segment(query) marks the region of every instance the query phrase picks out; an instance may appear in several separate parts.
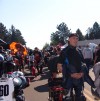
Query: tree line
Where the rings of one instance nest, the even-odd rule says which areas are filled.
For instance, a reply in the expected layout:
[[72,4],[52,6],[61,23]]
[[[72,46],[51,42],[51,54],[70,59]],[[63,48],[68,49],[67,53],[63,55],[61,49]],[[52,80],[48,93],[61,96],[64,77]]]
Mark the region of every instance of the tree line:
[[[65,25],[67,24],[63,22],[61,23],[58,25],[57,25],[56,29],[57,27],[57,31],[53,32],[52,33],[50,37],[51,39],[51,44],[56,45],[59,43],[65,44],[69,35],[70,33],[71,35],[71,29],[69,29],[67,25]],[[83,34],[79,28],[76,30],[76,33],[79,37],[79,41],[87,40],[100,39],[100,26],[96,21],[93,25],[93,27],[91,27],[87,28],[86,33],[86,35],[83,35]]]
[[5,27],[3,23],[0,23],[0,39],[1,39],[7,43],[8,44],[12,43],[13,42],[17,42],[23,44],[21,45],[26,45],[26,41],[25,41],[23,36],[22,35],[21,31],[18,29],[16,29],[12,24],[11,27],[8,31],[6,27],[6,25]]
[[[13,42],[17,42],[23,44],[21,45],[26,45],[26,41],[25,41],[23,36],[22,35],[21,31],[18,29],[17,29],[12,25],[10,29],[8,31],[6,27],[6,25],[5,27],[3,23],[0,23],[0,39],[4,40],[7,44],[9,44]],[[71,29],[69,29],[66,23],[63,22],[56,26],[57,30],[56,31],[51,33],[50,38],[51,38],[51,42],[50,45],[56,45],[60,43],[65,44],[69,35],[70,33],[71,35]],[[79,28],[76,30],[76,35],[77,33],[79,37],[79,41],[87,40],[100,39],[100,25],[96,22],[95,22],[92,27],[87,28],[86,33],[84,36],[83,34]],[[50,44],[46,43],[43,48],[49,46],[49,45]]]

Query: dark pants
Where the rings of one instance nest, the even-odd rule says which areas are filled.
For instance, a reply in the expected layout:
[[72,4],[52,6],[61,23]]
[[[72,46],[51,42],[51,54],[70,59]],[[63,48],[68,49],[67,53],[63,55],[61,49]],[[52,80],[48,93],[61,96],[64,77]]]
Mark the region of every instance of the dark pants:
[[[83,86],[83,78],[77,79],[75,79],[69,76],[71,75],[70,72],[71,71],[66,70],[66,66],[64,69],[63,67],[63,87],[68,90],[73,89],[74,89],[75,93],[75,94],[77,97],[81,97],[82,94],[81,94]],[[68,68],[67,67],[67,69],[68,69]],[[67,74],[67,75],[66,76],[66,74]]]
[[73,86],[75,93],[76,98],[80,98],[82,94],[82,92],[83,86],[81,85],[83,85],[81,81],[78,85],[74,84],[73,85]]
[[89,69],[91,65],[91,59],[85,59],[85,62],[87,66],[88,71],[89,73]]
[[83,82],[82,78],[80,79],[76,79],[69,77],[70,78],[66,78],[65,82],[63,82],[63,84],[64,88],[68,90],[68,91],[74,89],[75,93],[75,94],[77,97],[81,97],[82,93],[81,94],[83,86]]
[[[74,67],[70,66],[68,68],[68,66],[64,68],[63,69],[63,85],[65,89],[69,90],[74,88],[76,96],[81,96],[81,92],[83,87],[84,87],[84,81],[88,83],[91,87],[95,88],[94,82],[93,81],[89,75],[87,70],[85,66],[83,66],[81,67],[81,71],[79,71],[84,73],[84,76],[82,78],[78,79],[73,78],[70,76],[72,72],[73,73],[77,73]],[[68,69],[69,68],[71,69]]]

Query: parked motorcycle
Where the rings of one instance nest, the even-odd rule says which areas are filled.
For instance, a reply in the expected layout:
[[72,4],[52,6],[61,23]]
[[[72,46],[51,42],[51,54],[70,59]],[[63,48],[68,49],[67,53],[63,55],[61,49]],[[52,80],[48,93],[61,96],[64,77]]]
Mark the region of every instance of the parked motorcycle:
[[5,68],[9,68],[11,67],[7,67],[7,65],[6,61],[5,61],[3,56],[0,54],[0,72],[1,70],[0,75],[0,101],[25,101],[25,98],[23,90],[25,88],[30,85],[29,84],[29,83],[22,72],[18,71],[13,72],[11,71],[12,72],[7,72],[7,69]]

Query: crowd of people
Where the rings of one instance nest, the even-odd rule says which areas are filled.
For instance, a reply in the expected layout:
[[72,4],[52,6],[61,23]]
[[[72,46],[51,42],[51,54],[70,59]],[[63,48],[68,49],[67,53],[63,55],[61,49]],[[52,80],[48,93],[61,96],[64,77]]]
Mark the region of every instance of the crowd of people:
[[[1,76],[3,72],[19,71],[18,70],[23,72],[24,74],[25,65],[27,65],[30,70],[31,73],[32,69],[31,67],[35,67],[36,71],[37,69],[37,73],[36,75],[42,74],[43,72],[43,67],[48,67],[48,68],[50,71],[50,76],[54,78],[56,77],[56,74],[61,73],[63,74],[64,81],[63,86],[64,87],[66,92],[67,92],[67,96],[68,98],[68,93],[70,90],[70,89],[74,88],[76,97],[76,101],[81,101],[80,99],[81,97],[82,87],[84,87],[84,83],[83,79],[93,88],[95,88],[94,82],[89,75],[89,71],[96,63],[100,62],[100,43],[93,51],[87,44],[84,48],[80,47],[77,47],[78,40],[78,36],[74,33],[72,33],[69,37],[68,42],[68,46],[66,46],[63,50],[60,45],[55,46],[51,46],[47,49],[39,50],[38,46],[37,48],[36,46],[33,50],[31,49],[27,49],[27,55],[24,55],[22,50],[19,47],[15,53],[14,50],[8,49],[4,50],[2,46],[0,46],[0,53],[4,58],[2,59],[6,61],[4,67],[7,69],[3,70],[4,69],[0,68],[0,74]],[[1,60],[0,61],[0,65],[2,65]],[[100,73],[99,74],[100,76]]]
[[[20,50],[22,49],[18,47],[16,52],[15,53],[14,49],[4,49],[1,45],[0,48],[0,53],[2,57],[3,57],[3,62],[2,59],[0,58],[1,59],[0,61],[5,63],[6,64],[2,67],[4,68],[4,67],[6,68],[6,72],[16,71],[20,71],[24,73],[25,71],[25,66],[26,64],[31,73],[31,67],[35,67],[35,68],[37,72],[37,74],[39,74],[43,73],[43,67],[47,67],[48,65],[48,60],[50,60],[51,56],[55,56],[59,53],[60,49],[60,47],[58,50],[58,47],[53,47],[53,46],[48,49],[42,50],[41,50],[37,47],[36,47],[33,49],[31,49],[27,48],[27,54],[24,55],[23,50]],[[2,69],[1,70],[2,72]]]

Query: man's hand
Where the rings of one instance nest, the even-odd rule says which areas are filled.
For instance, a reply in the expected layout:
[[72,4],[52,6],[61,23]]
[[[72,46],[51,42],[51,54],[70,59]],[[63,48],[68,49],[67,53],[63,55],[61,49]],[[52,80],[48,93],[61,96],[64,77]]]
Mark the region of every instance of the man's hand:
[[77,79],[81,79],[79,78],[83,77],[84,74],[82,73],[74,73],[70,75],[72,76],[70,77]]

